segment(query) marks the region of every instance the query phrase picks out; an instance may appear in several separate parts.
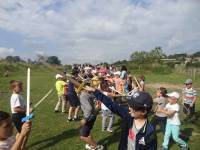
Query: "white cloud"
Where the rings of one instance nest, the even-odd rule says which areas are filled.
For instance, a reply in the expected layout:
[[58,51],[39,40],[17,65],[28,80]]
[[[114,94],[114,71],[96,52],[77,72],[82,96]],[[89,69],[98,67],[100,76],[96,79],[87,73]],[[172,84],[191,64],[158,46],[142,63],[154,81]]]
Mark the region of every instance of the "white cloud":
[[63,62],[88,61],[94,62],[105,61],[110,61],[127,58],[133,50],[147,50],[157,46],[161,46],[165,49],[167,53],[182,52],[191,49],[197,49],[200,45],[199,38],[200,40],[200,16],[199,12],[200,4],[200,0],[148,0],[144,1],[132,0],[78,0],[71,1],[67,0],[11,0],[0,0],[0,28],[11,31],[17,32],[25,36],[24,43],[28,47],[36,49],[41,46],[45,50],[45,54],[53,55],[57,55],[62,58]]
[[4,57],[8,55],[11,55],[15,50],[12,48],[10,48],[0,47],[0,57]]

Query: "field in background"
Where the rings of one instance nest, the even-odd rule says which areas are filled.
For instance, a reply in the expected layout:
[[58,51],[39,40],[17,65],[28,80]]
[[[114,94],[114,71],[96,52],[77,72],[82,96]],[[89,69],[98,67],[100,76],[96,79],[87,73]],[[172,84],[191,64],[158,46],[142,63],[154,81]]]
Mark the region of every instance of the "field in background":
[[[49,149],[54,150],[80,150],[84,149],[84,143],[81,142],[79,138],[79,129],[80,125],[79,122],[74,122],[68,123],[66,120],[66,115],[61,113],[55,114],[53,111],[55,105],[57,101],[57,96],[55,90],[38,108],[35,112],[35,117],[33,120],[33,127],[31,135],[29,140],[28,147],[31,150],[45,150]],[[52,88],[54,88],[55,78],[54,80],[55,73],[51,70],[44,67],[38,66],[31,66],[31,99],[34,104],[41,98]],[[166,75],[147,72],[149,73],[145,73],[147,86],[147,91],[154,95],[156,89],[159,84],[166,85],[169,91],[176,90],[180,90],[182,88],[184,80],[188,77],[187,74],[170,73]],[[0,95],[0,110],[2,110],[10,112],[9,100],[11,94],[9,90],[9,81],[13,79],[22,80],[24,84],[24,91],[26,91],[26,66],[17,65],[11,67],[12,70],[7,78],[0,76],[0,91],[4,91],[10,93],[4,93]],[[118,118],[116,119],[114,127],[115,132],[111,134],[109,133],[101,133],[101,116],[99,115],[94,127],[93,132],[95,139],[101,143],[107,145],[108,150],[116,150],[117,148],[120,136],[120,119]],[[192,124],[184,124],[182,127],[182,132],[187,138],[191,150],[195,150],[199,149],[200,145],[199,141],[200,135],[200,124],[199,120]],[[198,88],[198,93],[200,93],[200,77],[197,75],[194,85],[197,90]],[[198,101],[196,106],[197,116],[200,114],[200,103],[198,97]],[[159,146],[163,139],[162,133],[158,132],[158,136]],[[171,149],[174,150],[179,149],[177,145],[172,144]],[[0,65],[1,74],[3,70]],[[136,75],[139,75],[138,71]],[[134,73],[134,70],[131,71]],[[26,97],[26,94],[23,95]]]

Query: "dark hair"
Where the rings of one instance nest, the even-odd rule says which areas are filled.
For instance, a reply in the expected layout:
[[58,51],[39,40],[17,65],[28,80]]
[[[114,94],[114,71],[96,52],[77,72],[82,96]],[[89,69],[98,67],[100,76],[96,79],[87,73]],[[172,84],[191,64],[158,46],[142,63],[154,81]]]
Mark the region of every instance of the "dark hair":
[[121,68],[121,71],[127,71],[127,69],[125,65],[124,64]]
[[10,114],[6,112],[2,111],[0,111],[0,126],[2,122],[2,121],[7,120],[5,119],[10,118]]
[[129,105],[129,107],[136,111],[139,111],[144,113],[146,110],[145,116],[144,114],[144,118],[147,118],[148,117],[148,113],[149,113],[151,109],[143,106],[141,106]]
[[159,89],[161,94],[162,94],[163,97],[167,97],[166,93],[167,95],[167,89],[163,87],[160,87]]

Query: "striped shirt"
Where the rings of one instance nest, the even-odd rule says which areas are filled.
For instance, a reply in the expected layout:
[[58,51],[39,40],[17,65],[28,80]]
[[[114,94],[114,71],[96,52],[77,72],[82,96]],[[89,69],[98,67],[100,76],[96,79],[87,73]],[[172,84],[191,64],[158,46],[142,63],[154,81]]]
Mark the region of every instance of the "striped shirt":
[[192,89],[194,88],[187,89],[189,88],[184,88],[182,91],[183,95],[183,99],[185,104],[192,104],[194,99],[195,98],[197,94],[196,90]]

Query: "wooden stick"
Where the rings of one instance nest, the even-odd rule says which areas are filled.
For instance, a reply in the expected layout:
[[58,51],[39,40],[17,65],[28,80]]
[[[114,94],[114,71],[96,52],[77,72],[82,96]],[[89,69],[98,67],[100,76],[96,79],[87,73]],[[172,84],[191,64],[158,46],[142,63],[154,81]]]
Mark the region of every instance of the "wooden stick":
[[142,88],[138,81],[136,77],[134,75],[134,80],[135,80],[139,88],[142,89]]

